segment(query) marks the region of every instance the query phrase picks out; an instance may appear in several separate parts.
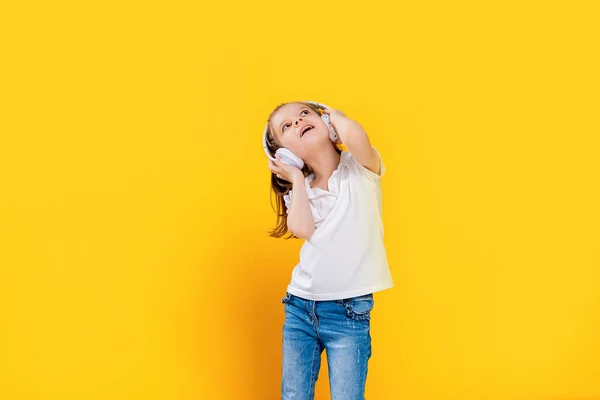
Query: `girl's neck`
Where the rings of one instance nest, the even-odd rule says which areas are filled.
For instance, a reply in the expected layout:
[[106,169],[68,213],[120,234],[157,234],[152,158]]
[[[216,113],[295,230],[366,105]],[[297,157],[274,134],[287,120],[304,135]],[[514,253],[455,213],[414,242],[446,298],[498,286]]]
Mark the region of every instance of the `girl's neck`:
[[340,161],[340,156],[333,145],[326,150],[321,151],[312,155],[308,162],[315,175],[311,183],[311,187],[320,187],[325,186],[325,190],[328,190],[327,183],[334,171],[338,168]]

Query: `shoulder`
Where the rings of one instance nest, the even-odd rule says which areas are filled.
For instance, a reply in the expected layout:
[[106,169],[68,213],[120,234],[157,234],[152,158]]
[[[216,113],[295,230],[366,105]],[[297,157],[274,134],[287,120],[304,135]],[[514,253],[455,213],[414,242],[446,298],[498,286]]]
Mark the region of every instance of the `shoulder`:
[[373,148],[377,154],[379,158],[380,166],[380,170],[378,174],[370,170],[358,162],[352,154],[348,151],[342,151],[341,158],[342,162],[349,167],[350,172],[367,180],[375,183],[379,182],[385,173],[386,169],[378,149],[373,146]]
[[[289,203],[292,197],[293,189],[290,189],[287,193],[283,195],[283,199],[287,202]],[[307,176],[304,178],[305,186],[309,187],[309,183],[313,175],[312,173],[311,175]]]

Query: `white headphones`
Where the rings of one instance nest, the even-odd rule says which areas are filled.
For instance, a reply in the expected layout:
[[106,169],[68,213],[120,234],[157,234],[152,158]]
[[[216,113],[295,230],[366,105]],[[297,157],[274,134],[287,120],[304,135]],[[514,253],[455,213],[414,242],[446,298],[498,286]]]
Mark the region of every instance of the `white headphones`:
[[[266,154],[271,160],[275,161],[278,154],[280,157],[280,162],[297,167],[298,169],[302,169],[304,165],[304,161],[287,148],[279,148],[275,153],[275,158],[269,152],[269,151],[266,139],[268,131],[268,122],[264,129],[263,140],[263,146]],[[329,136],[331,141],[335,143],[339,138],[330,122],[330,118],[329,114],[324,113],[320,116],[325,123],[329,130],[330,134]],[[312,101],[303,101],[301,102],[313,104],[322,109],[330,109],[325,104]]]

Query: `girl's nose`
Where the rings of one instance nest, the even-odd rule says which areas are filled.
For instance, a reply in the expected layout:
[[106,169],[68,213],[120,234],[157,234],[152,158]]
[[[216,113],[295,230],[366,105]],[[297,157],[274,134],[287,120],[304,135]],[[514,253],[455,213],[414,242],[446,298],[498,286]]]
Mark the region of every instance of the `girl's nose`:
[[299,121],[302,121],[302,119],[300,116],[295,122],[296,125],[299,125]]

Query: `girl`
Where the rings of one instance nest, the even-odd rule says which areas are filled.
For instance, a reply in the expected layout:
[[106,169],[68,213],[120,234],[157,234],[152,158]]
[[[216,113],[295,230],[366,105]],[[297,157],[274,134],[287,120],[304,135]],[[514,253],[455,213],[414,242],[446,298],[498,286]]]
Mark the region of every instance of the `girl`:
[[[388,264],[383,239],[383,227],[381,217],[381,190],[380,181],[385,171],[379,152],[371,145],[367,134],[358,123],[338,110],[322,108],[310,102],[291,102],[281,104],[272,112],[267,121],[266,139],[268,150],[273,156],[279,147],[287,148],[304,161],[302,169],[281,162],[280,157],[269,161],[272,188],[277,198],[277,223],[270,236],[281,237],[288,233],[293,237],[305,240],[300,252],[300,261],[292,271],[291,281],[283,298],[285,317],[283,336],[282,400],[313,400],[315,383],[318,378],[322,350],[326,350],[332,400],[363,400],[369,359],[371,354],[370,313],[374,305],[373,292],[394,287]],[[338,137],[335,143],[330,140],[328,128],[320,116],[322,112],[327,113]],[[345,144],[348,151],[341,149],[340,144]]]

